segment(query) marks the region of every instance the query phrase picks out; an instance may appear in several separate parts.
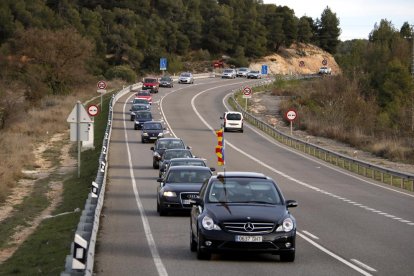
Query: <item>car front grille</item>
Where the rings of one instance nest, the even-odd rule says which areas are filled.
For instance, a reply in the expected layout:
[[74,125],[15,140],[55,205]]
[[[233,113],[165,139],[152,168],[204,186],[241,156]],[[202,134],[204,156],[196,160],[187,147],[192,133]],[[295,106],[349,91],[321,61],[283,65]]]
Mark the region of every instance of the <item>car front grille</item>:
[[274,231],[275,224],[270,222],[224,222],[223,225],[225,231],[232,233],[249,234],[249,233],[254,234],[266,234],[270,233]]

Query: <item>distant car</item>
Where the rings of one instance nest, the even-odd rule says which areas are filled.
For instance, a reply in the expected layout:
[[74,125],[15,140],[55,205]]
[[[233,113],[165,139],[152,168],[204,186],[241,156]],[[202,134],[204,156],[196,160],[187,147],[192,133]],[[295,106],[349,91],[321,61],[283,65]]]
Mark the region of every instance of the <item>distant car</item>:
[[261,71],[251,71],[247,74],[247,78],[250,79],[261,79],[262,77],[261,73],[259,72]]
[[212,173],[208,167],[194,166],[176,166],[169,169],[164,178],[158,178],[157,180],[160,184],[157,189],[157,211],[160,216],[164,216],[170,211],[191,211],[190,201],[198,196],[202,184],[211,177]]
[[224,69],[222,74],[222,78],[234,78],[232,79],[236,78],[236,74],[237,74],[235,69]]
[[[296,207],[298,202],[291,200],[285,200],[280,189],[274,180],[260,173],[246,172],[226,172],[212,176],[202,186],[198,198],[190,199],[192,206],[190,220],[190,250],[197,253],[197,259],[210,259],[212,253],[242,252],[267,253],[279,255],[282,262],[291,262],[295,261],[296,241],[296,221],[289,211],[289,208]],[[178,195],[172,191],[166,195]]]
[[147,105],[150,110],[151,106],[151,105],[147,99],[141,98],[136,98],[132,100],[132,105],[137,104],[143,104]]
[[164,137],[164,128],[161,122],[151,121],[147,121],[149,122],[145,122],[142,124],[141,133],[141,142],[144,143],[157,140]]
[[243,117],[242,113],[234,111],[228,111],[230,112],[225,112],[224,114],[220,119],[224,120],[223,123],[223,127],[225,132],[230,130],[234,130],[242,132],[244,131],[243,124]]
[[130,111],[130,120],[133,121],[134,121],[136,113],[136,112],[141,111],[148,111],[151,109],[147,106],[149,105],[141,104],[135,104],[131,106]]
[[193,84],[194,82],[194,78],[192,74],[193,73],[188,72],[184,72],[179,76],[178,83],[182,83]]
[[169,76],[164,76],[162,77],[161,77],[159,85],[161,87],[167,87],[172,88],[173,86],[173,79]]
[[247,75],[250,71],[249,68],[241,67],[243,68],[239,68],[238,67],[236,76],[239,77],[247,77]]
[[153,120],[152,113],[149,111],[137,111],[136,113],[135,111],[134,125],[134,129],[136,130],[141,129],[143,124],[146,122],[151,121]]
[[326,66],[324,66],[320,68],[318,73],[321,75],[330,75],[331,73],[331,68]]
[[[170,167],[186,165],[187,166],[200,166],[207,167],[207,165],[205,159],[193,157],[194,158],[175,158],[171,159],[167,165],[167,166],[159,168],[161,173],[161,178],[165,173]],[[211,172],[215,171],[215,168],[214,167],[210,167]]]
[[151,105],[152,103],[152,98],[151,94],[148,91],[142,90],[140,91],[139,91],[135,94],[136,98],[146,99]]
[[159,177],[163,176],[162,175],[162,170],[165,170],[169,163],[171,159],[176,158],[192,158],[194,157],[190,150],[188,149],[166,149],[159,162]]
[[142,88],[144,90],[150,90],[152,94],[153,93],[158,93],[159,83],[157,78],[155,77],[146,77],[143,79],[143,83]]
[[186,146],[181,138],[174,138],[170,137],[172,138],[164,138],[158,139],[155,143],[155,144],[151,149],[153,152],[153,168],[158,170],[159,166],[159,162],[166,149],[172,149],[176,148],[183,149],[190,149],[190,147]]

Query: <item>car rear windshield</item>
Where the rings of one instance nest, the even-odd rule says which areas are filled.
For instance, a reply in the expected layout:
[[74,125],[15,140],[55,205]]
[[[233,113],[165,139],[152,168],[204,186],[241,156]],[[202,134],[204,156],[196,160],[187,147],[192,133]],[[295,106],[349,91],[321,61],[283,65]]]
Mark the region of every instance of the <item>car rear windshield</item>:
[[232,178],[230,179],[218,179],[211,183],[208,193],[208,201],[214,203],[214,202],[227,203],[248,203],[271,204],[281,204],[282,200],[280,195],[272,181],[265,179],[259,179],[251,178],[253,179],[239,178]]
[[229,113],[226,118],[228,119],[226,120],[241,120],[241,114],[237,113]]

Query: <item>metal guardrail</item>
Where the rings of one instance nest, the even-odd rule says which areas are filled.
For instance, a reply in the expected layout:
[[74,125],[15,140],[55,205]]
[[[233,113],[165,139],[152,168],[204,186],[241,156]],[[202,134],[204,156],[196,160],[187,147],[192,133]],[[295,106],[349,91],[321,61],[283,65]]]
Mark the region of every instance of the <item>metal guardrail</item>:
[[[373,179],[392,186],[412,191],[414,191],[414,175],[390,169],[352,158],[348,156],[340,154],[294,137],[288,135],[278,130],[274,127],[262,121],[248,112],[239,104],[235,98],[235,93],[240,92],[241,94],[241,90],[235,90],[230,98],[235,108],[243,114],[245,120],[262,131],[281,143],[310,155],[359,175]],[[262,86],[269,83],[269,81],[257,83],[255,86]]]

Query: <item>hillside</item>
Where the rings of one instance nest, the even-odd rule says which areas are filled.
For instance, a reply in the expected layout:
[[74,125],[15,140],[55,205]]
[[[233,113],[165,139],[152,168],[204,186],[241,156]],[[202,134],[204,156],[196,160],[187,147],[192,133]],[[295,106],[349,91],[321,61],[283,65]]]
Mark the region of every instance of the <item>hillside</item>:
[[[270,74],[313,74],[318,72],[323,60],[327,60],[327,66],[332,67],[332,74],[339,74],[341,71],[333,56],[327,52],[316,46],[309,44],[304,44],[300,43],[298,44],[294,44],[289,48],[283,48],[277,53],[265,57],[251,64],[250,69],[261,70],[262,64],[268,64],[268,69]],[[301,61],[303,60],[304,66],[300,66]]]

